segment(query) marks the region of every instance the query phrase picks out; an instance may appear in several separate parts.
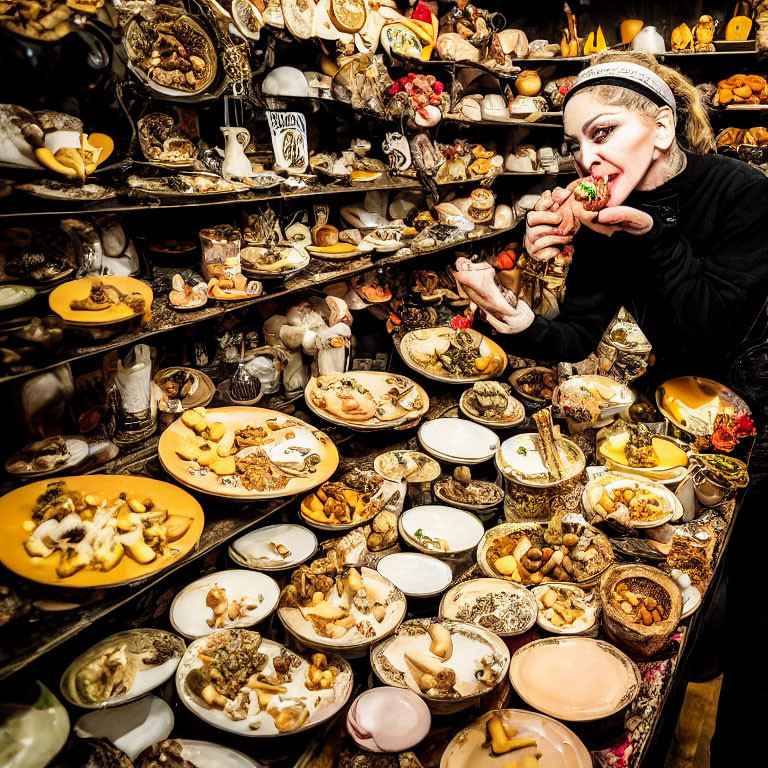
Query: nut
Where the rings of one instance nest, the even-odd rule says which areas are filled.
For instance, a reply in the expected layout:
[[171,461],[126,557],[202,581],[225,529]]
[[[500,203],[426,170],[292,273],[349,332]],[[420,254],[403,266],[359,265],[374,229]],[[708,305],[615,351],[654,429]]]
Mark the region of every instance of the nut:
[[568,533],[564,535],[562,540],[564,545],[570,549],[578,544],[579,538],[576,534],[572,533]]

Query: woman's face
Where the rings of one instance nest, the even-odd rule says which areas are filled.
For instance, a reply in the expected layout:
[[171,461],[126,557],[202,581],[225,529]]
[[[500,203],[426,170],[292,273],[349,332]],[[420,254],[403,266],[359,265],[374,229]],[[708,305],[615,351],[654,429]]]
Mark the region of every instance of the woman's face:
[[574,95],[567,105],[564,116],[565,137],[570,147],[580,175],[608,176],[610,194],[608,205],[621,205],[644,178],[656,156],[658,134],[656,122],[648,116],[636,110],[620,106],[602,104],[586,91]]

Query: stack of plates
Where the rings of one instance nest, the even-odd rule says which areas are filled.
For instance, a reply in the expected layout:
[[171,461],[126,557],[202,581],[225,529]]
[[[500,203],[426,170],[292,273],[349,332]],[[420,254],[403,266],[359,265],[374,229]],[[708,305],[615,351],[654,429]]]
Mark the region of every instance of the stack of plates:
[[418,438],[423,448],[437,459],[459,464],[478,464],[493,458],[500,446],[499,438],[488,428],[467,420],[452,418],[439,418],[425,422],[419,429]]

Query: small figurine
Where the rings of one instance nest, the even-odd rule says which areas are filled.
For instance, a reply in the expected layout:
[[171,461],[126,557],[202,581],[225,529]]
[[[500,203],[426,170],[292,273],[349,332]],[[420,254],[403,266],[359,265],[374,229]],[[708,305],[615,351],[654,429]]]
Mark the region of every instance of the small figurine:
[[717,23],[710,15],[702,15],[693,29],[693,34],[695,39],[694,48],[695,52],[710,52],[715,51],[713,40]]
[[671,46],[672,50],[677,52],[688,51],[692,51],[694,42],[691,30],[686,23],[682,23],[672,31],[671,38]]
[[561,40],[561,55],[564,57],[574,57],[579,55],[579,41],[577,31],[577,23],[576,18],[567,2],[563,5],[567,20],[567,27],[563,28]]

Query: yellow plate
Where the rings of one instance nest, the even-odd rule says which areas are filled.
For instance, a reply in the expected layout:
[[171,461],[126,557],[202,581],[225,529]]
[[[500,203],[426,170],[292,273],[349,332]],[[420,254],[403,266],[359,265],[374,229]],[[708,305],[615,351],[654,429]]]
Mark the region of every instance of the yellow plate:
[[[89,294],[94,278],[84,278],[67,282],[55,288],[49,296],[49,305],[51,310],[66,322],[94,325],[101,325],[122,322],[139,314],[124,304],[112,305],[107,309],[95,311],[81,310],[71,310],[70,305],[73,300],[85,299]],[[100,278],[104,284],[113,286],[124,293],[139,292],[145,301],[145,317],[150,317],[153,293],[150,287],[135,278],[120,276],[104,276]]]
[[[49,585],[83,588],[115,586],[130,583],[161,571],[182,558],[196,546],[203,528],[204,518],[202,507],[188,492],[174,485],[154,479],[124,475],[102,475],[94,474],[41,480],[14,490],[0,498],[0,562],[11,571],[27,579]],[[91,492],[106,498],[115,498],[121,493],[152,498],[156,505],[166,508],[170,514],[192,518],[192,524],[184,536],[169,546],[169,553],[145,565],[139,564],[127,555],[110,571],[104,572],[86,568],[66,578],[60,578],[55,572],[59,558],[56,554],[44,559],[30,558],[23,546],[29,534],[22,525],[31,519],[32,510],[38,497],[43,493],[50,482],[63,482],[72,490]]]
[[158,445],[159,459],[166,470],[174,479],[192,488],[215,496],[246,500],[273,498],[288,496],[308,491],[329,479],[338,466],[339,456],[335,445],[325,434],[304,422],[278,411],[251,407],[226,407],[205,410],[207,423],[221,422],[225,428],[238,430],[250,426],[258,427],[265,426],[267,420],[276,419],[281,428],[271,433],[274,437],[274,441],[265,445],[265,449],[271,449],[291,430],[299,440],[306,443],[319,453],[320,461],[314,468],[315,472],[303,477],[291,477],[284,488],[270,491],[248,490],[241,485],[236,474],[223,479],[210,470],[201,475],[199,466],[196,461],[182,459],[177,452],[186,446],[195,433],[178,418],[162,435]]
[[[651,468],[645,468],[631,467],[632,470],[644,474],[662,471],[680,467],[686,467],[688,463],[688,455],[673,441],[664,437],[656,436],[652,438],[652,446],[659,458],[658,466]],[[599,449],[602,456],[618,465],[629,467],[628,461],[624,452],[625,446],[628,440],[628,434],[624,433],[607,439],[602,443]]]

